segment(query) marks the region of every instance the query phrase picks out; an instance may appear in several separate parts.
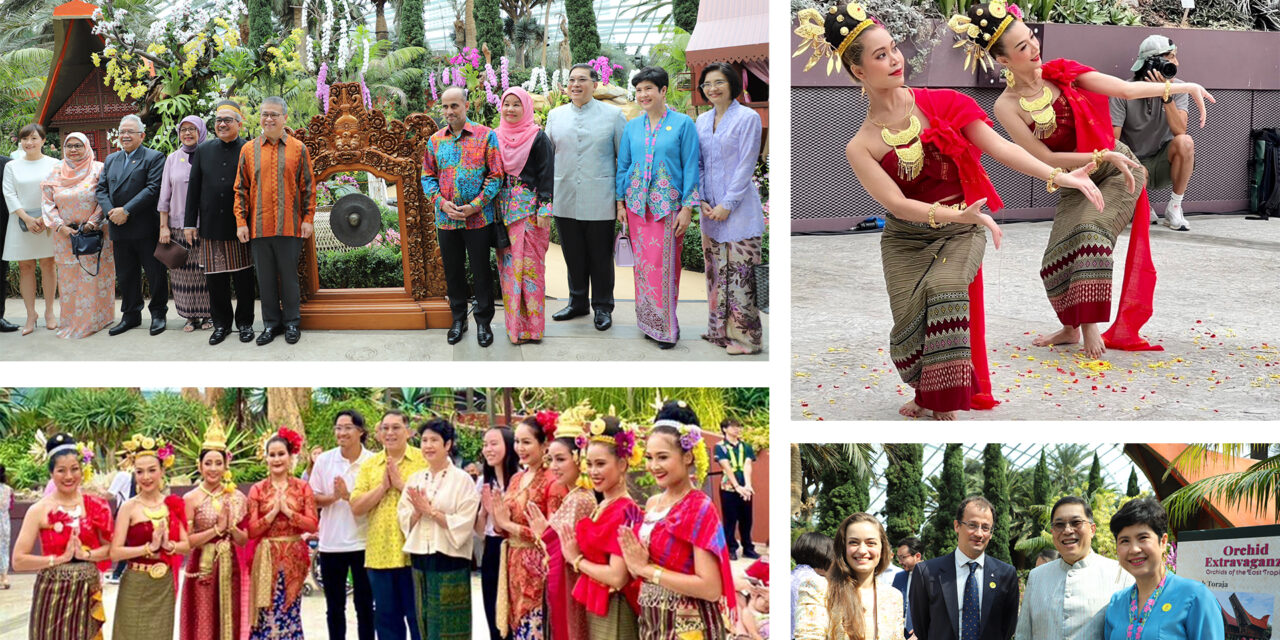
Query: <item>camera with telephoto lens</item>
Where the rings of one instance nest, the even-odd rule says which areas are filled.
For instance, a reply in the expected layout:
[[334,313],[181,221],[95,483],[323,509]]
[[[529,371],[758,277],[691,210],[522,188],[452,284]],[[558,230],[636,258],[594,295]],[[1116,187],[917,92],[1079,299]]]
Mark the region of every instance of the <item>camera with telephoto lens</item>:
[[1136,75],[1140,78],[1145,79],[1149,74],[1153,70],[1161,74],[1164,78],[1169,79],[1173,78],[1177,72],[1177,65],[1170,61],[1164,58],[1163,54],[1159,56],[1154,56],[1146,59]]

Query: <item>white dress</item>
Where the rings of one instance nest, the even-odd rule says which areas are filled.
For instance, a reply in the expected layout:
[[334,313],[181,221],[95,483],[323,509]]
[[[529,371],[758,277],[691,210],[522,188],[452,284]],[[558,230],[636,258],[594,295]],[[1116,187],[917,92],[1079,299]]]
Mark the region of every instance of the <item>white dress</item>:
[[[3,196],[10,212],[22,209],[31,217],[40,217],[42,213],[42,197],[41,182],[47,178],[58,160],[44,155],[37,161],[28,161],[24,155],[5,164],[2,187]],[[47,230],[40,233],[23,232],[19,224],[20,220],[16,214],[10,214],[3,250],[3,261],[14,261],[51,258],[54,253],[52,233]]]

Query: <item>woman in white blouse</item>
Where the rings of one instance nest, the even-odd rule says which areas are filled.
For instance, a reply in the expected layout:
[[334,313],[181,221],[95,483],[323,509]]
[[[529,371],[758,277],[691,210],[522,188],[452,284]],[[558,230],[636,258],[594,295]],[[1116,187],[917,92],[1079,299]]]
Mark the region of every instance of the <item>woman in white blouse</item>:
[[851,638],[870,640],[904,640],[904,608],[901,592],[876,578],[889,567],[892,554],[884,527],[875,517],[867,513],[853,513],[841,523],[834,541],[834,557],[827,576],[828,588],[825,602],[801,602],[796,617],[806,623],[794,632],[794,640],[844,640]]
[[828,587],[827,577],[833,554],[833,540],[824,534],[816,532],[808,532],[798,537],[791,547],[791,556],[796,566],[791,573],[792,623],[793,635],[797,638],[816,635],[809,626],[813,621],[804,617],[801,612],[814,607],[824,608]]
[[455,428],[444,418],[431,418],[421,428],[421,449],[429,468],[410,475],[399,500],[397,512],[400,526],[405,535],[404,551],[410,555],[419,597],[417,612],[424,637],[471,637],[471,602],[470,571],[472,552],[472,526],[480,500],[470,475],[452,463],[456,442]]
[[11,213],[3,247],[3,260],[19,262],[20,288],[27,312],[27,319],[21,333],[26,336],[34,331],[37,320],[36,305],[36,265],[38,260],[42,277],[46,311],[45,326],[52,331],[59,326],[54,311],[57,282],[53,256],[54,252],[53,239],[42,213],[42,197],[41,182],[47,179],[57,160],[41,153],[45,135],[43,127],[33,123],[22,127],[17,136],[23,154],[4,165],[2,185],[3,196]]

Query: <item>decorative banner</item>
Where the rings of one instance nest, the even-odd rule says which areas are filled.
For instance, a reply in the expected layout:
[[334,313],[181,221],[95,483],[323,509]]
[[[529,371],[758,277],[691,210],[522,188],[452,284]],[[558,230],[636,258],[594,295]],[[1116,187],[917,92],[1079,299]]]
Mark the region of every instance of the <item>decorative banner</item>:
[[1225,629],[1225,640],[1270,640],[1280,601],[1280,525],[1263,526],[1181,532],[1178,536],[1177,553],[1177,575],[1199,580],[1213,592],[1222,610]]

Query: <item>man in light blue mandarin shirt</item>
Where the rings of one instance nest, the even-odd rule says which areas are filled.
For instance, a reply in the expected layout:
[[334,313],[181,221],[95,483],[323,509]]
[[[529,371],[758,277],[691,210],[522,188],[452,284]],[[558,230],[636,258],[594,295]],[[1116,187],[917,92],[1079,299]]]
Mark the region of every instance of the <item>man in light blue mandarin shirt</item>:
[[1051,511],[1051,531],[1054,545],[1060,557],[1036,568],[1029,574],[1017,623],[1015,640],[1095,640],[1102,637],[1106,609],[1113,593],[1133,585],[1133,577],[1119,566],[1118,562],[1092,551],[1091,545],[1096,529],[1091,508],[1083,498],[1067,496],[1056,502]]

